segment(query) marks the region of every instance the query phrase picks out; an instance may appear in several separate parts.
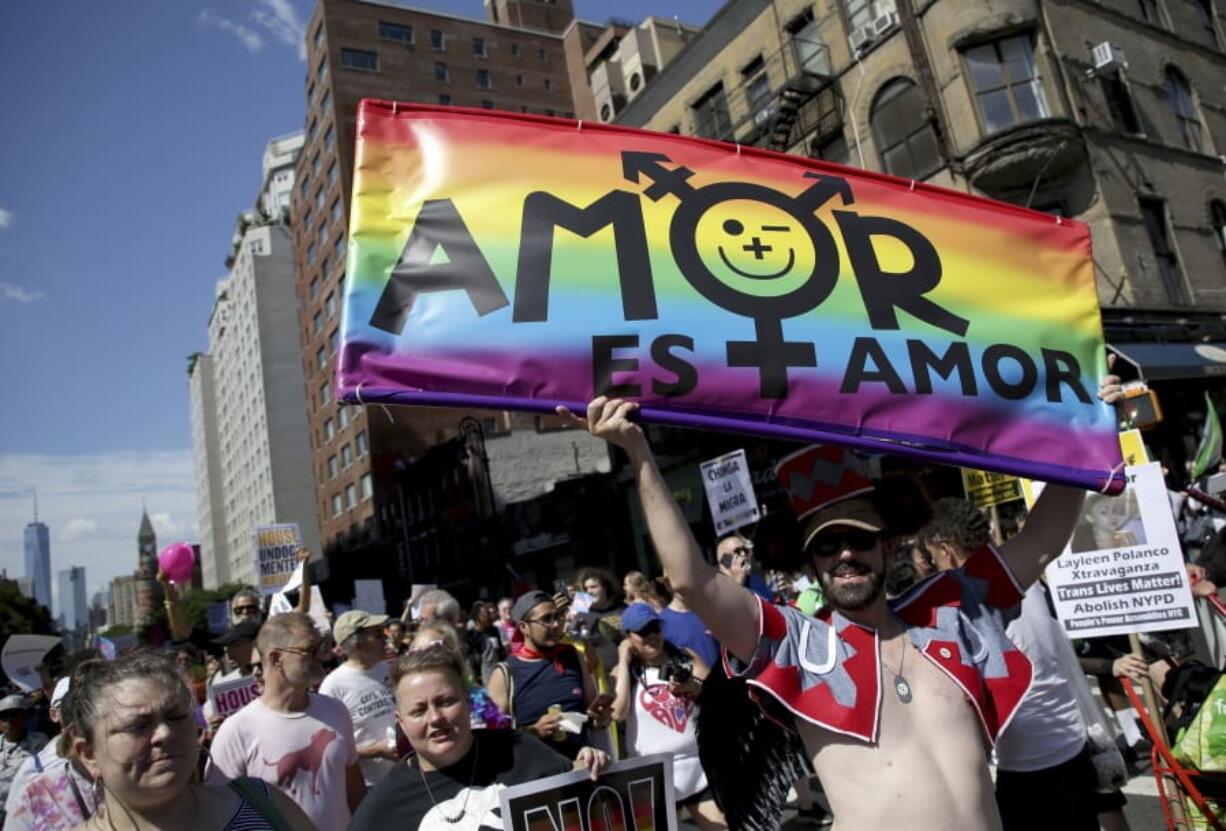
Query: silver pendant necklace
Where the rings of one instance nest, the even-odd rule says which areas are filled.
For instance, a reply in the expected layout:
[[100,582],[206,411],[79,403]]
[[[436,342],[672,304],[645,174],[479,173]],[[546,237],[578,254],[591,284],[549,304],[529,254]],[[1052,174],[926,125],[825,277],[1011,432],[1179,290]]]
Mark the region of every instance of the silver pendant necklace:
[[902,673],[908,648],[908,640],[904,630],[902,649],[898,671],[894,675],[894,688],[899,701],[904,704],[910,703],[912,699],[912,689],[908,681]]
[[438,810],[445,822],[449,824],[456,824],[464,817],[471,792],[478,766],[479,752],[479,743],[474,736],[473,740],[474,744],[473,749],[474,754],[473,765],[468,786],[464,790],[465,795],[459,813],[454,816],[449,816],[435,800],[424,770],[421,766],[419,757],[417,767],[423,783],[426,788],[428,796],[434,808]]

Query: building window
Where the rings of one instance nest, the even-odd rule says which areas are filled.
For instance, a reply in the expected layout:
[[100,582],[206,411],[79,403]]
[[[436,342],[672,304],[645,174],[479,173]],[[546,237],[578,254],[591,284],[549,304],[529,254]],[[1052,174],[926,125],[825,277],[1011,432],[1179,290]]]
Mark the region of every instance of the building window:
[[330,90],[326,90],[324,93],[320,103],[320,112],[326,115],[330,104]]
[[331,260],[330,256],[324,256],[321,266],[321,277],[326,280],[330,274],[331,266]]
[[323,317],[322,312],[316,312],[313,318],[312,329],[312,334],[315,335],[319,334],[323,328]]
[[[849,32],[871,25],[879,16],[894,11],[896,7],[893,0],[843,0],[842,5]],[[813,31],[816,36],[816,26]],[[812,40],[818,40],[815,36]]]
[[438,97],[438,103],[442,105],[450,105],[452,100],[451,94],[441,93]]
[[340,406],[338,409],[339,430],[343,430],[347,427],[351,420],[350,413],[350,408],[346,406]]
[[483,99],[481,102],[481,107],[485,109],[493,109],[494,105],[493,101],[488,99]]
[[920,88],[908,78],[895,78],[879,92],[870,112],[870,122],[883,170],[889,174],[910,179],[925,179],[941,167],[941,161],[936,134],[928,117],[926,104]]
[[1198,18],[1203,28],[1202,38],[1212,47],[1216,48],[1219,42],[1216,27],[1214,23],[1214,10],[1209,0],[1192,0]]
[[333,201],[330,209],[331,221],[335,223],[340,222],[342,218],[341,209],[341,203],[339,197]]
[[518,57],[520,54],[520,47],[518,43],[514,42],[510,44],[510,54],[515,57]]
[[435,29],[430,30],[430,43],[432,48],[436,50],[444,50],[446,47],[445,35],[443,31]]
[[326,55],[321,60],[317,69],[317,77],[316,75],[317,84],[321,85],[328,75],[328,64]]
[[312,168],[311,172],[313,176],[318,176],[321,170],[321,157],[319,153],[316,153],[312,160]]
[[339,344],[339,329],[334,329],[329,336],[329,340],[328,344],[329,348],[329,354],[333,356],[336,352]]
[[335,247],[335,255],[339,264],[344,261],[346,250],[346,238],[343,234],[337,241]]
[[314,264],[316,257],[316,251],[315,244],[311,243],[308,247],[306,256],[308,264]]
[[477,84],[479,89],[486,90],[491,89],[491,74],[489,69],[478,69],[476,73],[477,77]]
[[317,50],[321,46],[324,34],[324,28],[322,20],[317,27],[313,39],[314,46]]
[[813,141],[810,151],[810,157],[839,164],[848,164],[850,160],[850,151],[844,135],[841,131]]
[[316,364],[318,369],[323,369],[327,363],[327,354],[325,348],[322,346],[317,349],[316,358]]
[[518,87],[524,87],[524,76],[521,74],[515,74],[515,85]]
[[324,422],[324,431],[325,441],[328,442],[332,441],[335,437],[336,432],[333,420],[329,418]]
[[434,65],[434,76],[437,81],[443,82],[447,82],[449,78],[448,68],[445,63],[437,62]]
[[330,380],[326,380],[319,388],[319,402],[321,406],[328,404],[331,398],[331,387]]
[[1184,147],[1199,153],[1204,151],[1202,125],[1189,85],[1181,73],[1173,67],[1168,67],[1165,73],[1164,90],[1178,126],[1181,142]]
[[322,185],[316,193],[315,206],[321,210],[323,209],[326,195],[325,193],[325,189]]
[[694,131],[697,136],[719,139],[726,137],[731,131],[731,123],[723,84],[720,81],[691,106],[694,122]]
[[349,69],[372,71],[378,71],[378,57],[376,52],[349,48],[342,48],[341,53],[342,66]]
[[329,186],[335,184],[338,178],[338,167],[335,161],[333,162],[328,169],[327,178],[327,182]]
[[357,450],[357,455],[359,458],[365,456],[368,452],[368,445],[366,433],[364,431],[358,433],[355,438],[355,442]]
[[342,498],[340,494],[334,494],[331,501],[332,507],[332,517],[340,516],[343,510]]
[[347,510],[357,507],[357,494],[355,485],[351,483],[345,487],[345,502]]
[[1165,205],[1162,200],[1143,196],[1139,201],[1139,205],[1144,223],[1168,300],[1175,305],[1187,305],[1189,300],[1182,276],[1177,255],[1171,240]]
[[327,243],[328,228],[327,225],[327,218],[321,218],[321,223],[318,232],[318,239],[321,252]]
[[1160,10],[1158,4],[1158,0],[1138,0],[1140,15],[1145,22],[1155,25],[1162,26],[1162,22]]
[[537,52],[538,56],[538,61],[542,63],[547,62],[547,54],[545,48],[538,48]]
[[353,457],[352,456],[351,445],[347,443],[341,448],[341,461],[342,469],[347,470],[352,466]]
[[544,87],[546,91],[552,91],[553,87],[553,83],[551,78],[544,78]]
[[1118,131],[1135,135],[1143,132],[1129,88],[1123,78],[1118,72],[1099,76],[1100,84],[1113,124]]
[[327,460],[328,478],[331,479],[336,478],[339,472],[338,461],[337,457],[334,455]]
[[812,9],[808,9],[789,22],[786,28],[791,37],[791,41],[797,64],[802,70],[828,76],[830,70],[828,52],[822,43]]
[[319,278],[316,278],[311,281],[309,288],[309,296],[312,301],[317,300],[320,284]]
[[380,38],[387,40],[395,41],[411,45],[413,42],[413,31],[412,26],[382,21],[378,23],[378,30]]
[[[300,195],[304,200],[307,196],[309,191],[309,179],[304,173],[303,179],[300,185]],[[308,214],[309,212],[309,206],[308,208]]]
[[1226,202],[1215,200],[1210,203],[1210,216],[1214,237],[1224,262],[1226,264]]
[[475,57],[485,58],[488,57],[486,42],[483,37],[475,37],[472,39],[473,53]]
[[308,126],[307,133],[307,145],[314,140],[317,134],[318,123],[316,119],[312,119]]
[[754,114],[756,123],[761,123],[758,119],[768,117],[771,110],[771,91],[769,78],[766,71],[763,57],[759,55],[751,61],[741,70],[742,82],[746,90],[746,98],[750,112]]
[[329,127],[324,136],[324,146],[325,150],[331,148],[334,142],[335,134],[334,126],[329,126]]
[[362,499],[364,501],[370,500],[373,496],[373,479],[371,473],[367,473],[362,475],[360,480]]
[[1030,35],[1018,35],[968,49],[964,53],[984,132],[990,134],[1009,127],[1047,117],[1049,112],[1034,56],[1033,43]]
[[337,308],[335,292],[330,292],[325,299],[325,306],[326,314],[329,319],[335,316],[336,310]]

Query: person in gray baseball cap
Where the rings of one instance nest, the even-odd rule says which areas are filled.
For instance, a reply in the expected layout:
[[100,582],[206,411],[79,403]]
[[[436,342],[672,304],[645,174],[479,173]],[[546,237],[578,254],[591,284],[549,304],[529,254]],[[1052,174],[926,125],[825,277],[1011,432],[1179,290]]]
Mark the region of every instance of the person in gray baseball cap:
[[[19,769],[26,760],[39,752],[49,739],[43,733],[27,731],[26,720],[31,701],[23,694],[11,694],[0,699],[0,806],[7,800],[8,792]],[[0,825],[3,825],[3,815],[0,811]]]
[[368,786],[372,786],[391,770],[398,758],[395,740],[395,699],[389,684],[390,664],[383,636],[383,627],[390,617],[352,609],[340,615],[333,626],[333,639],[346,657],[346,661],[327,675],[319,689],[320,694],[339,699],[348,710],[354,725],[354,735],[363,776]]

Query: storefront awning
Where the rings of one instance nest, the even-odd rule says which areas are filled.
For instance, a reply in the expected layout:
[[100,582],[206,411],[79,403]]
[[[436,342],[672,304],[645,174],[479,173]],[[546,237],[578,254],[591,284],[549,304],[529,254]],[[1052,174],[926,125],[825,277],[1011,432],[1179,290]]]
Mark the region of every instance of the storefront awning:
[[1119,355],[1121,359],[1135,366],[1142,379],[1146,381],[1154,381],[1199,378],[1215,376],[1226,376],[1226,343],[1117,343],[1108,345],[1109,349]]

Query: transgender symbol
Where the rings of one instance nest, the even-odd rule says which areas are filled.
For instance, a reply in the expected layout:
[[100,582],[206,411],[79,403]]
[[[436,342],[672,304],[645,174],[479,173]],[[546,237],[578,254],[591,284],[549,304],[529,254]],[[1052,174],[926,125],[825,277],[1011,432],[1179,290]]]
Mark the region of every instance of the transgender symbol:
[[[695,189],[687,181],[695,172],[683,166],[669,170],[659,163],[671,161],[663,154],[623,151],[623,177],[637,184],[641,174],[653,183],[642,192],[654,202],[671,193],[681,201],[670,224],[670,248],[683,277],[704,297],[726,310],[754,320],[756,341],[727,341],[728,366],[758,368],[761,397],[775,399],[787,396],[789,367],[817,367],[815,348],[811,342],[784,340],[782,320],[807,313],[819,305],[833,292],[839,272],[839,253],[832,234],[814,213],[837,193],[845,206],[855,202],[850,187],[843,178],[807,172],[803,176],[817,181],[796,197],[761,185],[739,182],[720,182]],[[747,288],[775,281],[800,284],[781,293],[767,296],[741,291],[713,272],[698,250],[700,224],[705,238],[716,237],[718,259],[730,273],[744,280]],[[735,204],[747,202],[769,207],[773,216],[786,216],[788,223],[747,227],[749,216],[736,216]],[[807,276],[799,273],[810,260],[812,264]]]

